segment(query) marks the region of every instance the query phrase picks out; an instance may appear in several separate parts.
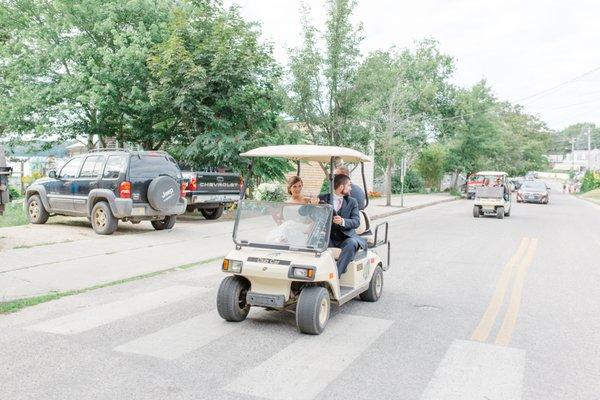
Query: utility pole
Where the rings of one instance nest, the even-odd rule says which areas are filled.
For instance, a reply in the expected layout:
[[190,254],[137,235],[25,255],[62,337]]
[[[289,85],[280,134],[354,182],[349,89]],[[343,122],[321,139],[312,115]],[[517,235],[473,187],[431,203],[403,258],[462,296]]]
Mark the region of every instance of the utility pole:
[[575,139],[573,136],[571,139],[571,156],[572,162],[571,171],[574,171],[574,166],[575,158],[574,149]]
[[588,143],[587,162],[587,170],[591,170],[591,129],[588,125],[587,129]]
[[401,207],[404,207],[404,185],[406,169],[406,157],[403,157],[401,163],[401,177],[400,175],[401,181]]

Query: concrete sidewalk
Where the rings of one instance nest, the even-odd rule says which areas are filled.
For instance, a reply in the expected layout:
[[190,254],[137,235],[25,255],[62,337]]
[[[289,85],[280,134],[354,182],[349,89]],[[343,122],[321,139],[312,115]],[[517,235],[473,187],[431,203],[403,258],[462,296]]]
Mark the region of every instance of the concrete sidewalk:
[[[142,231],[136,234],[105,236],[87,236],[75,241],[0,251],[0,302],[56,292],[62,292],[87,288],[133,277],[183,266],[222,257],[233,248],[231,237],[233,228],[233,221],[205,221],[179,222],[172,231]],[[451,195],[405,195],[405,207],[400,207],[400,198],[394,196],[391,207],[384,206],[385,199],[372,199],[368,209],[371,219],[377,219],[421,208],[455,200]],[[6,228],[0,229],[0,237],[6,237],[19,228],[27,230],[34,228],[45,229],[45,226],[30,226]]]

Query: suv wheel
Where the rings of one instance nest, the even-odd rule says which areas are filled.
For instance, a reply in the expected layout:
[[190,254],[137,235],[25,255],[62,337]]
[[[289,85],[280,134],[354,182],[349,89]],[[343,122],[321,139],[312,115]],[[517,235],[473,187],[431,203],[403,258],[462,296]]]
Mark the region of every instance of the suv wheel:
[[39,195],[33,195],[28,199],[27,204],[27,216],[30,223],[35,224],[44,224],[49,219],[49,214],[44,207],[44,206]]
[[101,201],[94,205],[91,216],[91,220],[92,226],[94,230],[97,234],[105,235],[109,235],[115,232],[117,228],[118,224],[118,220],[114,217],[107,202]]
[[209,220],[215,220],[221,217],[223,213],[224,209],[224,205],[222,205],[217,208],[211,209],[200,209],[201,212],[204,217]]
[[170,215],[172,216],[167,216],[162,220],[155,220],[151,221],[151,223],[155,230],[159,230],[172,229],[175,224],[176,220],[176,215]]

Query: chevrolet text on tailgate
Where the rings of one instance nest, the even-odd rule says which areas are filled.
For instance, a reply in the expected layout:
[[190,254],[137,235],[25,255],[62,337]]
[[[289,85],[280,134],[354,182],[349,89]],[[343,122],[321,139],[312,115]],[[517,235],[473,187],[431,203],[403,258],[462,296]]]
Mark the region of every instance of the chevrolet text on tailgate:
[[185,190],[186,198],[188,202],[187,211],[192,212],[199,210],[206,219],[218,219],[222,214],[225,207],[238,201],[240,197],[240,192],[242,185],[242,180],[240,174],[230,173],[182,171],[186,186]]

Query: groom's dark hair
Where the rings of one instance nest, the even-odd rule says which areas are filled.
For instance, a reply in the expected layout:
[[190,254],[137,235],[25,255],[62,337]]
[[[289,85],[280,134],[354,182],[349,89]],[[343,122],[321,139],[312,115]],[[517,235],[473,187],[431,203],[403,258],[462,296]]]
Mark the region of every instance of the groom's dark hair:
[[346,175],[339,174],[341,175],[336,175],[334,178],[334,190],[335,190],[341,186],[347,184],[350,180],[350,178]]

